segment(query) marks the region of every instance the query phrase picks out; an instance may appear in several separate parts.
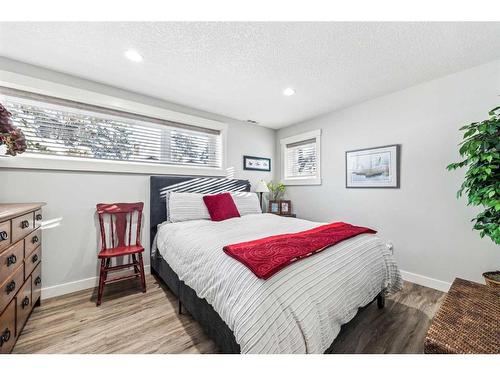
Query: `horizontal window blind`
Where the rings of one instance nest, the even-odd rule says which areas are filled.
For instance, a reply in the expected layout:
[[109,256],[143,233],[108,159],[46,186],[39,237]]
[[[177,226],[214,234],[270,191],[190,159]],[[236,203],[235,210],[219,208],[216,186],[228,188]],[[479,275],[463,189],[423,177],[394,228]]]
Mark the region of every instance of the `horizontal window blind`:
[[311,139],[289,144],[286,145],[285,152],[285,178],[291,178],[312,177],[316,176],[317,166],[317,157],[316,138]]
[[220,131],[148,117],[60,99],[8,89],[9,94],[5,93],[6,89],[1,89],[0,94],[1,103],[11,112],[14,124],[22,130],[27,140],[27,153],[45,155],[122,161],[156,163],[174,165],[220,168],[222,164],[222,143]]

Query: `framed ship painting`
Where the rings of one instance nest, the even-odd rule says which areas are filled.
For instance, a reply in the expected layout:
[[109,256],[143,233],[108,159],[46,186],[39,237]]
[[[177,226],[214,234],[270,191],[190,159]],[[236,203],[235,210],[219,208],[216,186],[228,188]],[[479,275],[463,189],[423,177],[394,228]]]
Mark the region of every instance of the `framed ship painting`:
[[400,145],[389,145],[379,147],[356,150],[346,151],[346,188],[399,188],[400,184],[399,174],[400,152]]

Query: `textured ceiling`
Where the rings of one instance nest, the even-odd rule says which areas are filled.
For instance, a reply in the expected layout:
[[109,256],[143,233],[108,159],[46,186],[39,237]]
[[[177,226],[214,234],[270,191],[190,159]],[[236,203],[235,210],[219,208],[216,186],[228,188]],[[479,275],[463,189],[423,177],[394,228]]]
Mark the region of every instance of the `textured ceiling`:
[[[451,73],[500,58],[500,23],[144,23],[0,23],[0,55],[181,104],[241,120],[253,119],[264,126],[278,128]],[[124,51],[130,48],[138,50],[144,57],[143,63],[134,63],[124,59]],[[296,95],[289,97],[282,96],[282,90],[289,86],[296,88]]]

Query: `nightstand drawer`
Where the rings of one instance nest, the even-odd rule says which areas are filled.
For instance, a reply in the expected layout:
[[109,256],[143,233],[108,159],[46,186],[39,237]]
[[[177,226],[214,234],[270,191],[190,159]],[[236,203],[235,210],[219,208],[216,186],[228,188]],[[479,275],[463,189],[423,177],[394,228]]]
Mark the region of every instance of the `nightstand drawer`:
[[14,299],[0,316],[0,354],[10,353],[16,341],[15,336],[15,309],[16,305]]
[[24,243],[22,240],[0,253],[0,286],[7,279],[11,277],[14,272],[19,266],[23,262],[24,254]]
[[30,254],[31,254],[33,250],[41,245],[41,241],[42,237],[41,229],[39,229],[29,234],[25,239],[25,253],[26,257]]
[[28,234],[33,230],[34,226],[34,214],[33,212],[23,215],[19,217],[12,219],[12,241],[15,242]]
[[9,246],[11,243],[11,223],[10,221],[7,221],[0,223],[0,251],[5,248]]
[[24,280],[24,267],[21,262],[21,266],[16,269],[15,273],[2,284],[0,286],[0,312],[4,309],[14,297],[23,284]]

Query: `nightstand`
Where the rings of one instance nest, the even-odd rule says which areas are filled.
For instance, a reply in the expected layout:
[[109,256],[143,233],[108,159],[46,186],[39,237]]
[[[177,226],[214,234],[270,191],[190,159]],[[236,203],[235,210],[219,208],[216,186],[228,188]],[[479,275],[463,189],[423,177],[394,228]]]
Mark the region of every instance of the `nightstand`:
[[284,217],[289,217],[296,218],[296,214],[287,214],[273,213],[276,215]]

